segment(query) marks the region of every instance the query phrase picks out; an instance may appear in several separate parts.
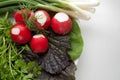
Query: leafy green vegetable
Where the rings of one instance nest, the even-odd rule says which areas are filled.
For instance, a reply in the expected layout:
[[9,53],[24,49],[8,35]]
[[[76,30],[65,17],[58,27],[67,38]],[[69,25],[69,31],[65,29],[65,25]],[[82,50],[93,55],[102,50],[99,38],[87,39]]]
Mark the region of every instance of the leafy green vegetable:
[[41,75],[39,76],[40,80],[77,80],[75,79],[75,75],[76,65],[73,63],[75,62],[71,62],[69,66],[68,66],[63,70],[62,71],[60,74],[56,74],[52,75],[43,70],[42,71]]
[[83,41],[81,33],[80,28],[77,22],[73,19],[72,18],[73,26],[72,30],[69,35],[71,42],[71,50],[69,52],[70,57],[71,55],[72,60],[75,60],[80,57],[81,54],[83,49]]

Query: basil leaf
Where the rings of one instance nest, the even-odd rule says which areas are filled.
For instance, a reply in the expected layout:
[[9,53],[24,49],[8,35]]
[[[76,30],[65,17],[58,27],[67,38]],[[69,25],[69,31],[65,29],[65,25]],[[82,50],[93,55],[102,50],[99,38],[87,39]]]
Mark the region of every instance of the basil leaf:
[[83,43],[84,45],[83,40],[81,33],[80,28],[77,22],[73,19],[72,20],[72,25],[73,23],[72,27],[73,25],[72,30],[69,35],[71,43],[71,50],[68,52],[72,59],[73,60],[75,60],[80,57],[81,54],[83,49]]

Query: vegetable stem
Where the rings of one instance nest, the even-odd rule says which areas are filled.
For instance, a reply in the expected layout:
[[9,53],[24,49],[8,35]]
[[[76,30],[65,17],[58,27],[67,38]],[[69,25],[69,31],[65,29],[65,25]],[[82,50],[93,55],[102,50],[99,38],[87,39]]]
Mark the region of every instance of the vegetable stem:
[[23,3],[27,4],[26,3],[33,5],[37,5],[35,4],[39,3],[32,0],[32,3],[31,0],[8,0],[10,1],[6,1],[0,2],[0,7],[4,7],[5,6],[17,4]]
[[76,5],[80,7],[95,7],[99,5],[101,3],[97,2],[81,2],[77,1],[75,2],[70,2],[70,4],[72,4]]
[[[12,12],[17,9],[21,7],[19,6],[6,6],[8,7],[4,7],[0,8],[0,14],[2,14],[8,12]],[[1,27],[0,29],[2,29]]]
[[14,80],[15,80],[15,77],[13,76],[12,69],[11,64],[12,66],[11,60],[11,47],[10,47],[11,45],[10,43],[8,47],[10,48],[9,51],[9,54],[8,52],[9,56],[9,64],[10,72]]

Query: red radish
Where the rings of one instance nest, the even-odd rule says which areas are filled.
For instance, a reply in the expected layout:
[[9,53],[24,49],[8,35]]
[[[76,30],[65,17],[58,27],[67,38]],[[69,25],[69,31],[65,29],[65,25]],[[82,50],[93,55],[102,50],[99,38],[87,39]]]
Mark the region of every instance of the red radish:
[[39,35],[34,35],[31,40],[30,45],[31,48],[33,52],[38,54],[39,53],[45,53],[48,48],[48,39],[42,34],[37,34]]
[[28,27],[23,24],[17,24],[13,26],[11,30],[11,37],[13,41],[19,44],[24,44],[28,42],[28,40],[29,42],[32,36],[31,32],[29,32],[31,31],[27,28]]
[[37,12],[36,10],[34,17],[35,15],[36,28],[39,29],[47,29],[49,27],[50,23],[50,16],[47,11],[43,10],[38,10]]
[[[27,13],[27,9],[21,9],[23,10],[16,11],[14,14],[14,18],[17,23],[24,23],[24,19],[23,14],[26,14]],[[35,13],[31,10],[29,11],[28,9],[28,13],[27,17],[28,19]]]
[[58,14],[57,12],[53,18],[52,17],[51,24],[52,28],[55,33],[64,35],[65,34],[69,33],[71,31],[72,27],[72,22],[68,15],[66,13],[60,12]]

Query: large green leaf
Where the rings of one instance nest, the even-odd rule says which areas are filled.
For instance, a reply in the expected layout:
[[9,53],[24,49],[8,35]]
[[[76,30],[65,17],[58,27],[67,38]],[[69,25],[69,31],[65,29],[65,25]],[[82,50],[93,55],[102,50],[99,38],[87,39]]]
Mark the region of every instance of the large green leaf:
[[73,25],[72,30],[69,35],[71,42],[71,50],[68,52],[72,59],[73,60],[75,60],[80,57],[81,54],[83,49],[83,39],[81,33],[80,28],[77,22],[73,19],[72,18]]

